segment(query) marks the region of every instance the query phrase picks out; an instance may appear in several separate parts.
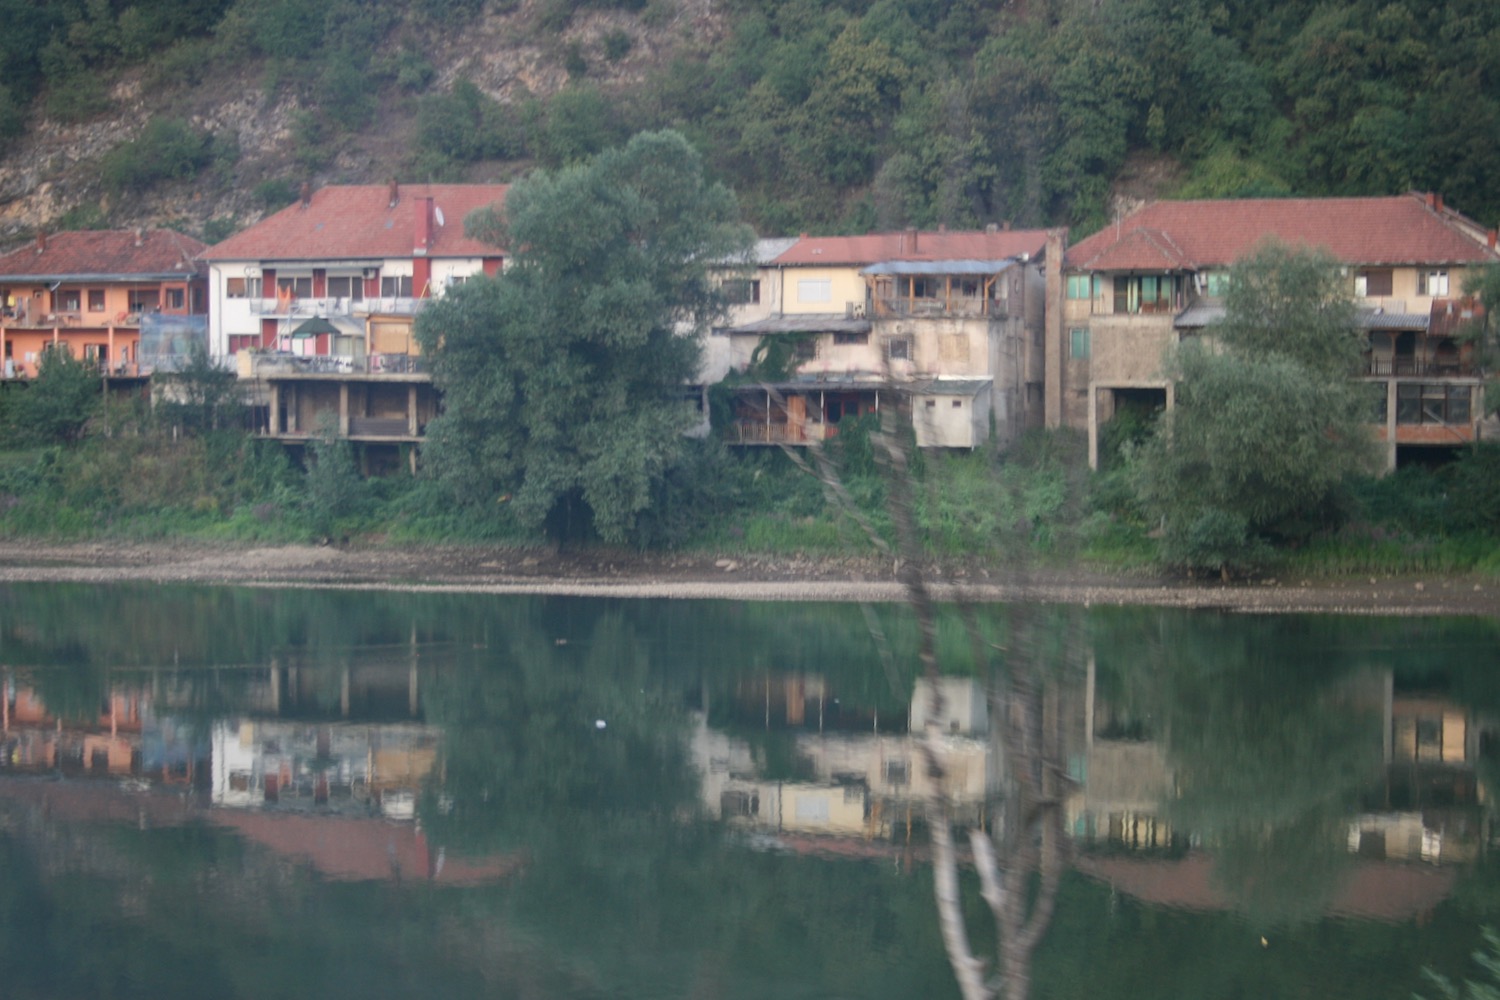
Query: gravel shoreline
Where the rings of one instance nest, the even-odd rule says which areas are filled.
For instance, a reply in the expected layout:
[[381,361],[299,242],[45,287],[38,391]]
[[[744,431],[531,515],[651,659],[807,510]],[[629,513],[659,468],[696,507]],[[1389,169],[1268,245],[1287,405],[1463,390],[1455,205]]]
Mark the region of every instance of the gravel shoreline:
[[[61,544],[0,540],[0,583],[40,582],[105,583],[137,582],[590,596],[595,597],[796,601],[898,601],[903,598],[890,564],[864,558],[723,557],[608,551],[573,552],[460,546],[372,547],[215,545],[175,542],[152,544],[101,542]],[[1161,577],[1050,569],[1008,574],[990,566],[969,565],[934,573],[940,595],[980,602],[1034,601],[1086,605],[1146,605],[1248,612],[1500,616],[1500,580],[1486,577],[1351,578],[1218,584]]]

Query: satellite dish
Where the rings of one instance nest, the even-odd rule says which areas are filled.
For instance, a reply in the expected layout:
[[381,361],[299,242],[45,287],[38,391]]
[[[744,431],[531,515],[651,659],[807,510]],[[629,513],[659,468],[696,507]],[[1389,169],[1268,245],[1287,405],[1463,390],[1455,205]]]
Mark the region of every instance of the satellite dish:
[[434,212],[436,221],[439,227],[445,226],[445,221],[444,216],[440,207],[434,206]]

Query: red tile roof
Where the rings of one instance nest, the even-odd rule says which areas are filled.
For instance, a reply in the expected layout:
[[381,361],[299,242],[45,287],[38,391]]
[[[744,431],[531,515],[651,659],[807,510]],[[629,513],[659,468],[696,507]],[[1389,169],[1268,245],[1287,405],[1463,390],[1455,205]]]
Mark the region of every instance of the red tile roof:
[[392,206],[390,185],[327,186],[312,194],[308,204],[296,203],[205,251],[203,260],[299,261],[412,258],[419,223],[418,206],[430,197],[443,222],[432,221],[428,257],[497,257],[499,249],[464,236],[463,219],[474,209],[503,204],[507,185],[417,184],[399,186],[396,203]]
[[159,229],[137,232],[126,230],[100,231],[68,231],[46,236],[0,257],[0,277],[14,280],[28,278],[55,279],[108,276],[127,278],[190,276],[198,271],[197,257],[205,248],[205,244],[191,237],[169,230]]
[[1066,267],[1081,270],[1195,270],[1228,266],[1269,236],[1294,245],[1321,247],[1345,264],[1359,265],[1467,264],[1500,260],[1495,251],[1484,246],[1484,231],[1477,223],[1429,201],[1422,193],[1389,197],[1187,201],[1155,202],[1071,246],[1066,255]]
[[859,266],[891,261],[997,260],[1024,255],[1039,256],[1045,247],[1046,230],[1007,230],[1003,231],[910,231],[839,237],[803,237],[770,263],[774,265],[798,265]]

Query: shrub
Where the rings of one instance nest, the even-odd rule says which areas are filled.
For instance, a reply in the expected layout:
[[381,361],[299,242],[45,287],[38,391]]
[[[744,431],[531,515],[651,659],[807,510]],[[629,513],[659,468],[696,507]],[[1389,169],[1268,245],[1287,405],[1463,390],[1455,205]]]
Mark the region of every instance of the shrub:
[[198,174],[214,160],[216,149],[211,133],[193,128],[181,119],[158,117],[149,122],[138,138],[120,145],[105,155],[100,164],[101,179],[107,189],[116,194],[144,190],[164,180],[189,178]]

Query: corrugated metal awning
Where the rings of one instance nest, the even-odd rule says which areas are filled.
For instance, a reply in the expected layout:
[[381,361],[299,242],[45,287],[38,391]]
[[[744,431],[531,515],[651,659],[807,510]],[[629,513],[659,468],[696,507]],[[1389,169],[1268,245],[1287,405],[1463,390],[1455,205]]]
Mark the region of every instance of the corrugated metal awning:
[[891,261],[878,263],[862,269],[861,273],[867,275],[976,275],[985,276],[997,274],[1017,265],[1014,259],[990,260],[968,259],[963,260],[911,261]]
[[731,334],[755,335],[778,334],[808,334],[829,332],[840,333],[867,333],[873,328],[869,319],[852,317],[839,313],[835,314],[804,314],[778,315],[738,326],[725,328],[724,332]]

